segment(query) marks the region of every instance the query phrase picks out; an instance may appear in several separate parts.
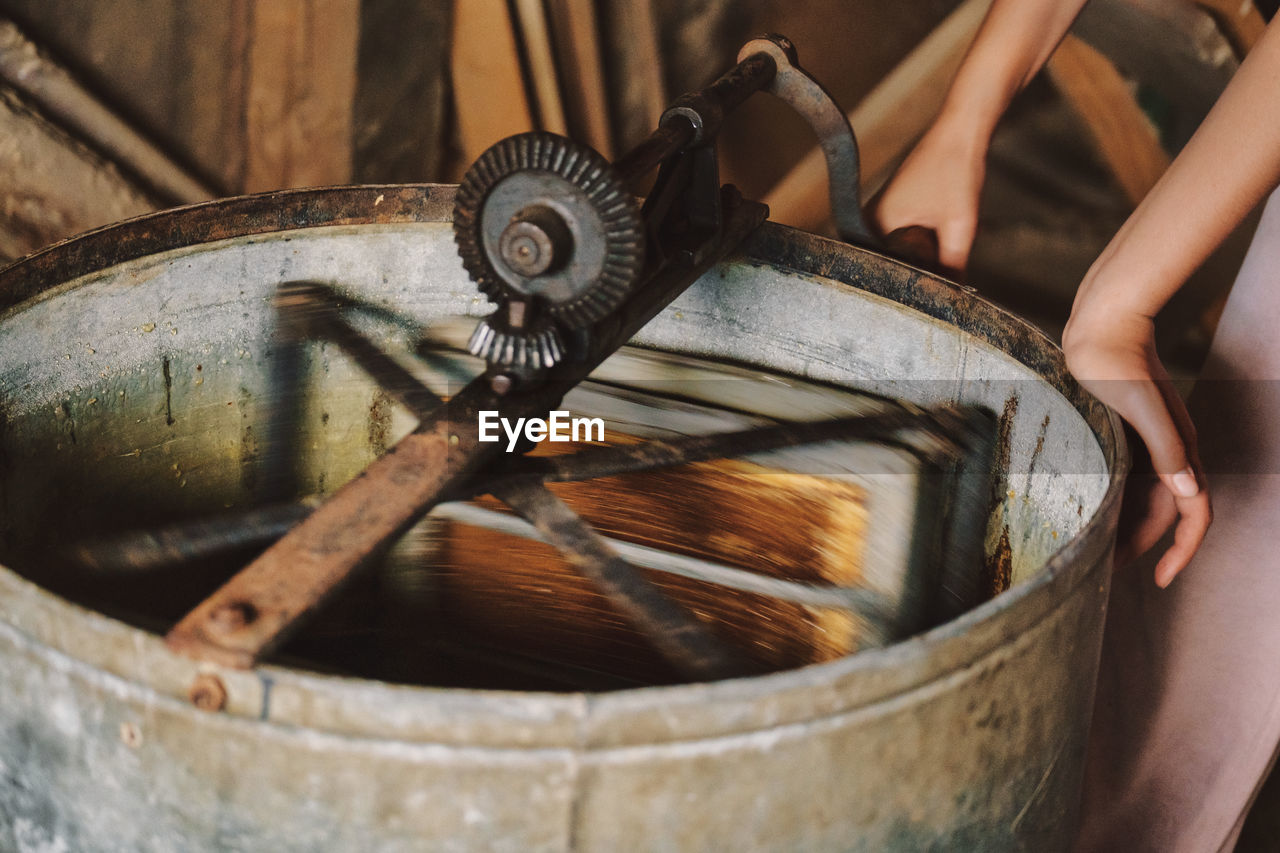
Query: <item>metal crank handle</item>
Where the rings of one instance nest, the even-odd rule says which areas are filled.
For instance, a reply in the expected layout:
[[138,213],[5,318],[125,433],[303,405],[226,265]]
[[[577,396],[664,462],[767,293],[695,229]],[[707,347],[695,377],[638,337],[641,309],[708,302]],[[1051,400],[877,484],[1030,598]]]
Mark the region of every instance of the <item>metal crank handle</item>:
[[942,265],[939,256],[939,245],[936,231],[925,226],[911,225],[896,229],[884,235],[883,242],[885,252],[893,257],[931,272],[945,276],[954,280],[959,280],[959,271],[946,268]]
[[868,248],[881,249],[882,244],[865,222],[860,202],[860,166],[856,138],[846,116],[831,96],[818,82],[799,67],[794,46],[786,37],[772,35],[747,42],[738,53],[738,62],[762,53],[774,59],[777,70],[771,82],[764,89],[787,103],[805,118],[817,136],[827,164],[831,205],[838,235],[844,241]]
[[[881,253],[934,274],[958,282],[963,281],[963,271],[946,267],[941,263],[939,242],[936,230],[930,227],[921,225],[907,225],[886,233],[881,232]],[[884,191],[883,187],[868,202],[865,209],[871,211],[877,210]]]

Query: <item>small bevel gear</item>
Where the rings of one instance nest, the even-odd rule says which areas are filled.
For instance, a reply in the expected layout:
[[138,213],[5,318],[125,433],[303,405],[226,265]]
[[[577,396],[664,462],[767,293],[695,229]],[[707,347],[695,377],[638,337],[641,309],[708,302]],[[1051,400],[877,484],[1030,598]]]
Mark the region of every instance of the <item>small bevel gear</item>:
[[564,355],[564,345],[554,325],[545,324],[528,329],[517,330],[508,328],[499,320],[500,312],[478,324],[468,343],[468,351],[493,365],[521,370],[547,370],[562,360]]
[[[469,169],[457,191],[453,221],[456,243],[465,269],[486,296],[498,304],[500,314],[511,300],[537,304],[535,314],[569,329],[586,327],[608,315],[626,299],[638,281],[644,262],[644,229],[639,207],[610,163],[590,148],[549,132],[531,132],[504,139],[485,151]],[[541,334],[541,330],[511,328],[508,334]]]

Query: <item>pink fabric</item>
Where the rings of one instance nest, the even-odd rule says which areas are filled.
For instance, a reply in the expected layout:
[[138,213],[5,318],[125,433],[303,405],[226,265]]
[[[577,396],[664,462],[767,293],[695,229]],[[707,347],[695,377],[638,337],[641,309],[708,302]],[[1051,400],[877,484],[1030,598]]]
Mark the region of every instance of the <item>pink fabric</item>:
[[1167,591],[1153,585],[1151,560],[1116,573],[1108,616],[1086,776],[1081,851],[1216,851],[1233,847],[1248,808],[1272,764],[1280,738],[1280,392],[1280,195],[1278,191],[1269,201],[1215,337],[1206,369],[1192,396],[1190,406],[1211,488],[1216,520],[1201,551]]

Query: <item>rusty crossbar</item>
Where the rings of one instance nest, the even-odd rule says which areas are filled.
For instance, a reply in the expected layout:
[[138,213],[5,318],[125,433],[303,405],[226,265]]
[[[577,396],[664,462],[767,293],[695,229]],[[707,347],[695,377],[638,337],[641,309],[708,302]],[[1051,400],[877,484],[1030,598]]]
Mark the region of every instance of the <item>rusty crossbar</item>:
[[[726,188],[723,195],[725,226],[708,251],[697,258],[679,255],[653,275],[606,330],[600,330],[585,358],[557,366],[542,383],[502,395],[494,391],[486,377],[476,378],[446,404],[428,412],[417,428],[184,617],[165,637],[170,649],[190,657],[232,667],[248,668],[279,645],[300,622],[332,596],[353,573],[430,509],[460,490],[499,452],[499,445],[479,442],[478,412],[497,409],[507,416],[543,416],[575,385],[709,267],[735,248],[765,219],[766,209]],[[311,291],[299,286],[292,294],[309,296],[296,301],[304,310],[333,315]],[[348,337],[360,337],[352,328],[327,320],[321,329]],[[369,352],[357,343],[353,348],[377,374],[388,365],[368,360]],[[670,612],[659,626],[641,625],[649,634],[670,629]],[[641,618],[647,609],[637,605],[631,612]],[[680,614],[686,624],[695,621],[691,614]],[[703,665],[695,661],[684,661],[686,667]]]

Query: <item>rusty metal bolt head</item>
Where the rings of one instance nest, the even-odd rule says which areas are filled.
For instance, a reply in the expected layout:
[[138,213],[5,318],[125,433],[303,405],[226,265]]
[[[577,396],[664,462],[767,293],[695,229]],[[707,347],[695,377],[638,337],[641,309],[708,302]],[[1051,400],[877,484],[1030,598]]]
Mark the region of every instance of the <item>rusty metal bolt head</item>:
[[207,673],[197,675],[188,692],[188,698],[195,707],[205,711],[215,712],[223,709],[227,701],[227,692],[225,686],[217,676]]
[[209,626],[221,633],[230,633],[240,629],[252,622],[257,618],[256,608],[248,602],[233,602],[222,606],[213,611],[209,618]]
[[504,395],[512,389],[514,382],[513,377],[506,373],[493,375],[490,379],[490,385],[495,394]]

